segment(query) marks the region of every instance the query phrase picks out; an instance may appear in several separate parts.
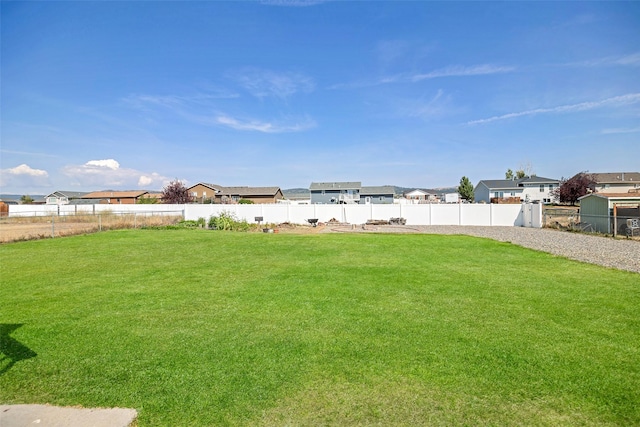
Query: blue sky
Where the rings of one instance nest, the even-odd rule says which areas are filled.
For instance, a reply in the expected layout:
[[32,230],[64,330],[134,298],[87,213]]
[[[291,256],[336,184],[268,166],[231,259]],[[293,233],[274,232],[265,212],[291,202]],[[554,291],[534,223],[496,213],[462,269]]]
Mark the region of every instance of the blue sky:
[[523,168],[548,178],[569,177],[578,172],[640,171],[640,2],[363,2],[278,0],[265,2],[1,2],[1,193],[45,194],[58,190],[159,189],[175,178],[192,185],[202,181],[228,186],[308,187],[314,181],[360,181],[364,184],[432,188],[458,185],[461,176],[468,176],[475,185],[481,179],[502,179],[506,170]]

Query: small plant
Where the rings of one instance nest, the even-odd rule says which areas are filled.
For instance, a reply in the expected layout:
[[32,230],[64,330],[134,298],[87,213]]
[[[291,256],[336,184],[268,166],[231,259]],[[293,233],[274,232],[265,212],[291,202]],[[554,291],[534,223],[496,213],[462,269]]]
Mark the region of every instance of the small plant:
[[251,200],[247,199],[240,199],[238,202],[238,204],[253,204],[255,203]]
[[249,231],[252,226],[245,220],[238,220],[234,214],[229,212],[223,211],[218,216],[214,216],[210,217],[208,224],[208,228],[216,230],[237,231]]

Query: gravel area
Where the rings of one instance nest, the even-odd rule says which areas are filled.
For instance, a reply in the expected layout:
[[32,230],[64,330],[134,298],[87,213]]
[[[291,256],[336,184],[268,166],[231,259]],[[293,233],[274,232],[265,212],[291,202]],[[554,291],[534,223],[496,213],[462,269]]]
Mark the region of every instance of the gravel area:
[[640,241],[628,239],[614,239],[610,237],[590,235],[556,230],[517,227],[459,226],[361,226],[345,225],[333,226],[329,225],[323,232],[391,232],[437,234],[460,234],[488,238],[542,251],[576,260],[608,267],[640,273]]

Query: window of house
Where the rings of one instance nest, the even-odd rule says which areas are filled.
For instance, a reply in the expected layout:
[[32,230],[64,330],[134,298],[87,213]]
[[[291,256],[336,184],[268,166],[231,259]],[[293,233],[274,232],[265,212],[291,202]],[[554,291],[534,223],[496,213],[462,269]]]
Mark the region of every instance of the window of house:
[[538,191],[543,192],[544,192],[544,184],[540,184],[540,190]]
[[384,201],[384,196],[380,196],[379,199],[380,201]]

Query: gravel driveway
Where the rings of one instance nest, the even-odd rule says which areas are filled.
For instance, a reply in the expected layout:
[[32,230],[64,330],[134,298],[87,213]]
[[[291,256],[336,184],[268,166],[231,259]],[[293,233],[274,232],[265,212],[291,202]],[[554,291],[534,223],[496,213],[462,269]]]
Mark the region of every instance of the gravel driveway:
[[476,226],[376,226],[328,225],[323,232],[406,232],[433,234],[460,234],[488,238],[542,251],[576,260],[608,267],[640,273],[640,241],[627,239],[614,239],[610,237],[598,236],[547,229],[526,228],[520,227]]

